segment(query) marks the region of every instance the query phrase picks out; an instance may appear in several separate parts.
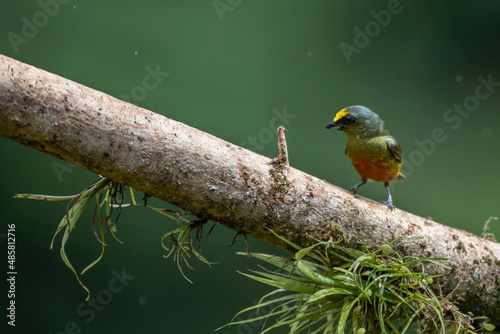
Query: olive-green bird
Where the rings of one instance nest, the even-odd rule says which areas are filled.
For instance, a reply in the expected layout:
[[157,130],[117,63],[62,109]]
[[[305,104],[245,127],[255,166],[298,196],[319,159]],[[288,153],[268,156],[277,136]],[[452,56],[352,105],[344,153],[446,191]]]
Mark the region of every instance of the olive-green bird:
[[326,129],[337,129],[342,131],[347,135],[347,139],[345,153],[358,173],[361,177],[361,182],[352,187],[351,190],[355,195],[360,186],[364,185],[369,180],[373,180],[379,182],[383,182],[388,196],[387,201],[381,202],[388,206],[391,210],[395,208],[393,204],[389,188],[390,181],[394,179],[403,179],[405,178],[399,171],[403,161],[401,148],[394,138],[390,135],[381,118],[367,107],[356,105],[347,107],[339,111],[331,122],[326,125]]

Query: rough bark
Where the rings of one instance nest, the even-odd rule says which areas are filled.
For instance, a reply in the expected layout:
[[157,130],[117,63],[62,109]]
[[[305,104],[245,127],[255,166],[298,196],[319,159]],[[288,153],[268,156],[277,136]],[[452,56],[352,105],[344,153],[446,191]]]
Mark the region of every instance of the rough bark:
[[425,267],[429,273],[445,275],[436,281],[444,296],[454,291],[450,299],[457,300],[462,310],[490,317],[493,323],[500,327],[500,245],[476,236],[400,210],[389,211],[386,206],[363,198],[355,197],[344,190],[289,166],[285,146],[279,158],[272,160],[174,120],[119,100],[103,93],[4,56],[0,56],[0,135],[82,167],[188,210],[203,218],[209,219],[278,247],[288,248],[269,232],[268,228],[291,241],[303,246],[309,246],[314,239],[325,240],[342,238],[344,246],[358,248],[362,239],[369,247],[387,243],[400,236],[418,236],[422,239],[406,239],[396,243],[394,247],[400,254],[421,257],[443,257],[452,270],[432,265]]

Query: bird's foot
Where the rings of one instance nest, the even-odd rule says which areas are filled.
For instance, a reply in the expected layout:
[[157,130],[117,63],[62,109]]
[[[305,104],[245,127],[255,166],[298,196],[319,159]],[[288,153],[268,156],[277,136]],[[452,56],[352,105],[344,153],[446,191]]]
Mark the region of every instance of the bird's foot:
[[394,202],[387,200],[389,201],[383,201],[380,203],[387,205],[392,212],[395,208],[396,208],[393,203]]
[[361,182],[355,185],[350,189],[351,191],[354,195],[356,194],[359,187],[363,185],[367,182],[367,179],[362,179]]

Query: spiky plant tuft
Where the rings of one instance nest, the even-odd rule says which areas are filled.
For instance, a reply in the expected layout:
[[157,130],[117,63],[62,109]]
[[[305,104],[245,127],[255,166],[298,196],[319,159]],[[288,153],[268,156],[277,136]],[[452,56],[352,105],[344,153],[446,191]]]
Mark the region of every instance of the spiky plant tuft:
[[432,263],[442,266],[439,262],[442,258],[413,258],[400,256],[390,245],[384,245],[373,251],[362,251],[341,247],[331,242],[320,242],[308,248],[301,248],[280,237],[284,241],[297,249],[295,256],[290,258],[254,253],[253,256],[276,267],[276,271],[262,270],[242,274],[247,277],[274,287],[278,289],[262,297],[257,304],[239,312],[227,326],[247,324],[257,321],[263,322],[261,333],[267,333],[278,327],[288,327],[290,333],[309,333],[313,334],[342,333],[407,333],[416,331],[420,333],[475,333],[470,316],[460,313],[454,305],[437,297],[429,286],[435,277],[425,272],[425,263]]

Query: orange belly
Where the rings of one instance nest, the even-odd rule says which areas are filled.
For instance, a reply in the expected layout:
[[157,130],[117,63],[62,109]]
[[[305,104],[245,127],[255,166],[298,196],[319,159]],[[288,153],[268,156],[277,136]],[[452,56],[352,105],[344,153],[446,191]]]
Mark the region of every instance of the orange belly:
[[382,161],[382,159],[371,160],[363,157],[360,157],[355,159],[351,159],[352,164],[362,179],[368,179],[373,180],[379,182],[385,182],[390,181],[397,175],[399,171],[400,163],[396,161],[391,162],[387,163]]

